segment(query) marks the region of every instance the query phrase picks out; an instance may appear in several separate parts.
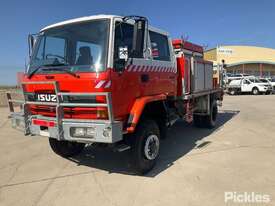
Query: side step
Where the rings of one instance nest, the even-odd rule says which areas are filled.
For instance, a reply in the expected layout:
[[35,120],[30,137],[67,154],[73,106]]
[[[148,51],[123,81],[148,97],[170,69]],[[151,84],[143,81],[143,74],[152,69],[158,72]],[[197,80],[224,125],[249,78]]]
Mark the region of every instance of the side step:
[[169,110],[169,113],[167,119],[168,117],[168,121],[166,126],[170,127],[179,119],[180,119],[179,115],[175,112],[177,111],[171,110]]
[[130,149],[131,147],[129,145],[125,144],[120,144],[118,145],[114,148],[115,153],[116,152],[123,152]]

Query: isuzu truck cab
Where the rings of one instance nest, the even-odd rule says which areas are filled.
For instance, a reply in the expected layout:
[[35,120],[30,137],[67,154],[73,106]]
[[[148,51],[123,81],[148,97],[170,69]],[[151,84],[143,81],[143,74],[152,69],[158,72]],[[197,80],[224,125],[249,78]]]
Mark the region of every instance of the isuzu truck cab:
[[[159,155],[160,139],[166,136],[167,128],[172,126],[176,120],[183,119],[200,127],[214,128],[218,111],[217,107],[222,100],[223,93],[218,83],[213,84],[213,63],[203,60],[203,50],[201,46],[180,40],[172,41],[168,33],[162,30],[149,26],[147,18],[138,16],[130,16],[98,15],[70,20],[48,26],[44,28],[36,34],[29,36],[30,58],[28,68],[21,81],[23,101],[12,98],[12,94],[7,94],[11,114],[12,126],[23,130],[25,135],[34,135],[47,137],[53,151],[62,157],[69,157],[79,154],[87,144],[99,143],[110,146],[121,152],[130,149],[132,153],[133,167],[138,174],[143,174],[151,170],[155,164]],[[21,111],[15,113],[14,101],[22,104]]]

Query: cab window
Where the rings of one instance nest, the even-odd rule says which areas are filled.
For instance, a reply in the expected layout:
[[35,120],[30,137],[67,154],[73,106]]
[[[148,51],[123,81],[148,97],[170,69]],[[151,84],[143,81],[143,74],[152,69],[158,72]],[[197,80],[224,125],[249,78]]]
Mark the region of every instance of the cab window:
[[128,50],[128,53],[131,52],[132,48],[133,38],[133,29],[134,31],[133,25],[131,25],[127,23],[117,22],[115,26],[116,26],[115,30],[115,34],[114,51],[114,60],[119,59],[119,50],[120,48],[124,48]]
[[39,48],[36,57],[37,60],[41,60],[45,58],[47,59],[50,58],[58,56],[61,60],[65,60],[66,54],[65,56],[66,44],[66,40],[63,38],[53,37],[49,36],[47,37],[43,37],[41,40],[40,44],[44,45],[40,47]]
[[[102,51],[101,52],[101,48],[99,45],[89,42],[78,41],[76,44],[76,52],[75,65],[93,65],[95,61],[96,62],[100,62],[99,61],[101,57],[100,55]],[[87,58],[83,58],[85,50],[87,51],[88,55],[88,57]]]
[[250,84],[250,81],[246,80],[242,81],[245,83],[243,84]]
[[167,36],[151,31],[149,33],[150,37],[152,53],[152,56],[154,60],[166,61],[170,61],[170,54],[169,49],[168,40]]

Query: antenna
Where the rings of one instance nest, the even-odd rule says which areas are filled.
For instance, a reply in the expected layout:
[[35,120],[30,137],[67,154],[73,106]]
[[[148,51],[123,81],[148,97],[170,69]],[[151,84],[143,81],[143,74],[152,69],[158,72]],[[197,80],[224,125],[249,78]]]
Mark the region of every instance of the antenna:
[[182,47],[189,38],[189,36],[187,35],[183,35],[182,33],[181,37],[182,43]]

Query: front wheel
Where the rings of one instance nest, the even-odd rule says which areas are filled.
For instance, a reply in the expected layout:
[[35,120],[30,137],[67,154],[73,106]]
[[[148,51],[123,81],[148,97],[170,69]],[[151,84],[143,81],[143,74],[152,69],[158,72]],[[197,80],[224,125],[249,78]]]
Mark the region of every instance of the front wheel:
[[159,155],[160,141],[160,132],[157,123],[153,120],[144,120],[137,126],[136,131],[131,137],[133,161],[133,169],[134,167],[136,173],[139,174],[145,174],[151,170],[155,165]]
[[229,92],[230,95],[236,95],[236,91],[233,89],[232,88]]
[[252,94],[254,95],[258,95],[259,93],[259,89],[255,87],[254,89],[253,87]]
[[71,157],[79,154],[84,149],[85,145],[84,143],[71,142],[67,141],[58,141],[58,140],[53,138],[49,138],[49,143],[53,151],[57,154],[63,157]]

